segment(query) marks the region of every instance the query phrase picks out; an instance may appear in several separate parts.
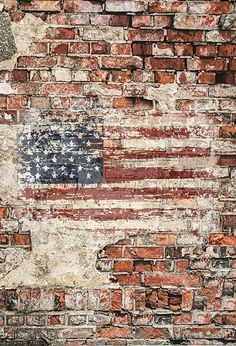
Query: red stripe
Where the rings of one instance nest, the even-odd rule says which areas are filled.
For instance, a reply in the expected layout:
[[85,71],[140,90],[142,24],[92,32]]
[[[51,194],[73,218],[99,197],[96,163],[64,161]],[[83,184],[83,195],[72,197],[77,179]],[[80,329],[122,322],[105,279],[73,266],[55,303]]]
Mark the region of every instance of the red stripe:
[[148,179],[176,179],[181,178],[179,179],[199,178],[210,179],[215,178],[213,174],[206,171],[188,170],[187,169],[183,170],[168,169],[156,168],[141,168],[127,169],[118,167],[110,168],[104,167],[104,179],[106,183],[115,183],[129,181]]
[[196,211],[192,209],[187,209],[186,212],[180,208],[171,209],[167,209],[169,210],[157,208],[153,209],[149,209],[115,208],[103,208],[99,209],[87,208],[88,209],[50,208],[43,209],[37,208],[18,208],[16,211],[17,215],[23,217],[27,215],[27,218],[35,220],[39,220],[45,218],[69,219],[77,221],[82,220],[106,221],[125,220],[136,220],[141,219],[143,220],[148,219],[151,217],[163,216],[168,219],[171,220],[176,217],[176,210],[182,210],[185,217],[189,216],[194,217],[194,214],[199,217],[200,212],[204,215],[208,210]]
[[104,160],[108,160],[135,159],[144,159],[163,158],[167,158],[190,157],[204,157],[210,155],[210,148],[195,148],[191,147],[179,148],[174,148],[168,151],[166,150],[136,150],[131,148],[128,150],[123,149],[119,150],[119,148],[117,147],[110,148],[105,148],[104,156]]
[[83,188],[70,187],[62,188],[58,187],[52,188],[43,188],[39,189],[29,188],[25,188],[21,193],[20,198],[32,198],[36,200],[57,200],[61,199],[68,200],[86,200],[90,199],[95,200],[118,200],[139,199],[140,197],[145,200],[146,199],[187,199],[192,198],[197,196],[206,197],[212,197],[217,195],[217,193],[210,189],[188,188],[144,188],[140,189],[117,187],[107,188],[99,187],[92,188],[83,187]]

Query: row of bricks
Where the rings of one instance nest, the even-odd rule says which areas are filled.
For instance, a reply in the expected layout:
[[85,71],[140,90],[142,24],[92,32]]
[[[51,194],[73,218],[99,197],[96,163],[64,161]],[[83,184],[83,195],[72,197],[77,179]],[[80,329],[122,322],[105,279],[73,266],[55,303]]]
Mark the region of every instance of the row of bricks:
[[[236,53],[236,45],[230,44],[203,44],[171,43],[164,43],[162,42],[158,43],[144,42],[122,43],[111,43],[103,41],[93,42],[81,42],[69,42],[71,43],[62,42],[44,43],[34,44],[33,47],[34,52],[42,57],[44,54],[57,55],[64,55],[85,57],[90,54],[102,55],[104,54],[108,55],[129,56],[135,55],[140,56],[157,56],[164,57],[162,56],[171,57],[177,56],[196,57],[235,57]],[[53,61],[53,58],[48,62]]]
[[214,59],[210,58],[184,58],[170,57],[166,58],[156,57],[146,57],[144,61],[141,57],[136,56],[130,57],[121,57],[109,56],[97,58],[98,57],[75,57],[69,56],[67,57],[61,56],[59,60],[55,57],[48,57],[20,57],[18,61],[17,67],[30,69],[35,68],[43,68],[50,69],[54,67],[58,67],[75,68],[85,70],[96,70],[100,68],[117,70],[122,69],[146,69],[147,71],[152,70],[170,70],[183,71],[181,70],[197,71],[206,70],[207,72],[214,71],[236,71],[236,59],[218,58]]
[[[0,326],[35,326],[39,327],[46,326],[77,325],[83,326],[88,325],[93,327],[95,323],[105,325],[110,325],[119,326],[132,324],[133,326],[140,325],[190,325],[195,323],[199,325],[206,325],[210,324],[217,325],[221,324],[224,325],[234,325],[236,322],[236,313],[218,312],[197,312],[199,311],[188,312],[170,311],[162,313],[157,311],[153,312],[146,312],[142,313],[121,311],[104,312],[94,311],[89,312],[74,313],[72,312],[69,314],[52,312],[48,314],[41,312],[37,314],[31,313],[27,315],[23,314],[5,315],[0,315]],[[174,303],[173,308],[177,305]]]
[[[134,82],[139,83],[145,80],[146,82],[150,83],[171,84],[169,83],[188,84],[196,84],[194,83],[211,85],[218,84],[236,84],[236,73],[228,72],[207,72],[203,71],[199,72],[181,71],[170,72],[164,71],[143,71],[139,70],[133,71],[117,71],[99,70],[90,72],[86,71],[73,70],[66,68],[55,68],[51,71],[43,70],[32,70],[30,71],[23,69],[14,70],[8,77],[12,82],[28,82],[26,81],[43,82],[53,81],[60,82],[89,82],[87,81],[96,82],[103,82],[126,83]],[[5,98],[1,96],[0,104],[4,107],[6,106]]]
[[[106,0],[104,5],[102,0],[96,0],[88,4],[82,1],[70,0],[63,0],[63,6],[64,10],[70,12],[104,12],[102,11],[111,12],[142,12],[147,11],[148,13],[183,12],[197,13],[216,14],[222,14],[229,13],[234,11],[234,5],[229,1],[221,1],[221,3],[214,1],[208,2],[203,0],[199,5],[199,1],[195,1],[188,3],[184,1],[149,1],[151,2],[141,1],[125,0],[121,2],[118,0]],[[32,2],[26,1],[21,1],[21,5],[20,8],[25,11],[40,11],[51,12],[62,11],[61,3],[59,0],[49,1],[32,0]]]
[[12,235],[4,234],[0,234],[0,247],[3,248],[14,246],[26,247],[30,247],[30,234],[19,233],[15,233]]
[[236,301],[234,297],[234,283],[233,279],[223,281],[222,278],[218,278],[218,285],[216,285],[216,279],[208,277],[204,287],[191,289],[167,288],[157,288],[133,287],[121,289],[82,290],[78,289],[35,289],[23,288],[16,290],[0,290],[1,302],[1,310],[6,311],[26,311],[30,312],[41,311],[62,311],[66,310],[73,311],[79,310],[80,312],[85,311],[99,310],[104,311],[132,311],[137,310],[144,311],[148,308],[153,310],[166,308],[175,311],[190,311],[194,310],[219,311],[235,311],[235,307]]
[[[172,330],[173,328],[145,326],[134,327],[122,326],[109,326],[99,327],[95,330],[89,326],[87,327],[55,328],[49,328],[45,330],[42,328],[20,328],[6,327],[2,329],[2,339],[11,340],[9,344],[3,344],[6,345],[21,345],[20,342],[27,340],[32,343],[29,345],[43,345],[46,343],[35,344],[31,342],[36,339],[51,340],[55,340],[59,345],[63,338],[67,346],[96,345],[128,345],[127,343],[129,339],[138,340],[138,342],[128,344],[130,345],[150,345],[150,339],[168,340],[171,339],[175,344],[187,342],[189,338],[197,340],[205,341],[204,345],[209,345],[206,340],[223,340],[229,342],[235,340],[235,332],[233,327],[223,328],[212,326],[188,326],[188,328],[185,326],[177,326]],[[92,341],[90,343],[89,339],[95,338],[102,339],[100,343]],[[105,339],[116,339],[111,343],[106,341]],[[14,338],[18,340],[18,343],[12,343]],[[123,342],[118,342],[118,339],[123,339]],[[151,345],[158,345],[157,342]],[[86,343],[82,342],[87,339]],[[191,344],[196,346],[196,343]],[[72,341],[76,339],[78,341]]]
[[[158,29],[130,29],[110,27],[98,27],[94,26],[92,27],[77,28],[59,27],[52,27],[48,28],[48,32],[45,37],[45,42],[55,40],[61,40],[65,41],[69,40],[76,43],[77,40],[88,41],[106,41],[116,43],[148,42],[159,42],[190,43],[201,44],[206,42],[223,43],[232,42],[235,37],[235,30],[220,30],[218,31],[214,30],[206,32],[202,30],[164,29],[166,30]],[[222,54],[226,54],[224,51]],[[39,45],[35,47],[41,46]]]
[[[0,106],[3,117],[7,114],[12,115],[12,120],[8,116],[6,119],[6,123],[16,120],[17,110],[22,110],[31,108],[50,109],[48,108],[57,109],[70,109],[68,108],[76,109],[76,105],[79,105],[78,101],[73,100],[67,97],[47,97],[37,96],[29,97],[28,96],[17,96],[10,96],[7,98],[0,96]],[[188,111],[211,112],[218,111],[233,110],[235,103],[224,99],[220,100],[216,99],[188,100],[184,99],[180,100],[175,100],[175,107],[176,111]],[[104,105],[107,107],[122,110],[130,110],[134,109],[136,111],[155,110],[155,101],[149,100],[144,97],[118,97],[120,98],[115,98],[108,101],[104,100]],[[83,112],[83,100],[80,101],[80,112]],[[188,135],[183,134],[181,138],[188,138]],[[151,137],[155,138],[155,135],[154,131]],[[198,137],[204,137],[200,133]],[[232,132],[232,137],[234,136],[234,132]],[[101,103],[100,109],[103,108]],[[62,96],[63,92],[61,92]]]

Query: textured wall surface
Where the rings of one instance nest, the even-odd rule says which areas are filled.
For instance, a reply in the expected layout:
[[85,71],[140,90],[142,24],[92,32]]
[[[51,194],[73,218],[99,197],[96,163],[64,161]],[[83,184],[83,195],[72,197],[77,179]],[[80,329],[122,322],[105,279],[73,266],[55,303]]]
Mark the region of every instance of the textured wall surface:
[[0,346],[87,346],[198,345],[236,345],[236,294],[235,290],[236,266],[235,250],[236,240],[235,182],[236,178],[235,118],[236,104],[236,1],[104,0],[0,0],[0,277]]

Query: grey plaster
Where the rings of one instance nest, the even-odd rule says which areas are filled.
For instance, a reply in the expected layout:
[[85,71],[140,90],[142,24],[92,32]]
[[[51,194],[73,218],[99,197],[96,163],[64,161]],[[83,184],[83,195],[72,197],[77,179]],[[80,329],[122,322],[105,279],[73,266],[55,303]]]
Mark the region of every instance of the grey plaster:
[[0,13],[0,61],[8,59],[12,57],[16,52],[16,47],[14,37],[11,30],[11,23],[9,15],[7,13],[3,12],[4,13]]

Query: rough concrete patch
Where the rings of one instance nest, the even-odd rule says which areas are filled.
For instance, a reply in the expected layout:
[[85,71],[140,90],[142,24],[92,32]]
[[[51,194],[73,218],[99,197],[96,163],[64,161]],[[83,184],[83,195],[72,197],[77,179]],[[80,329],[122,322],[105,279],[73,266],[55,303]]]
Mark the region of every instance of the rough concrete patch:
[[6,13],[0,13],[0,61],[8,59],[12,57],[12,55],[16,53],[16,46],[12,32],[11,27],[11,23],[9,15]]
[[80,222],[74,221],[49,220],[37,221],[30,221],[25,218],[21,220],[22,222],[22,231],[31,230],[32,250],[31,252],[21,249],[7,249],[5,253],[6,257],[5,262],[0,273],[0,286],[8,288],[18,286],[42,287],[63,285],[70,286],[98,288],[104,285],[110,285],[109,278],[109,274],[98,271],[95,267],[98,251],[104,248],[105,246],[125,237],[125,233],[119,230],[106,234],[94,232],[89,232],[85,226],[82,230]]
[[0,189],[0,198],[4,203],[8,203],[15,202],[18,194],[19,193],[17,185],[16,169],[17,161],[17,153],[16,130],[16,126],[1,125],[0,130],[0,153],[1,151],[0,160],[0,182],[1,180]]
[[[13,70],[17,60],[19,56],[34,54],[34,51],[31,49],[32,43],[42,41],[46,34],[47,24],[40,18],[38,18],[28,12],[21,21],[16,23],[12,23],[11,27],[16,49],[10,56],[6,57],[4,61],[0,60],[0,70]],[[1,37],[0,40],[1,43]]]

